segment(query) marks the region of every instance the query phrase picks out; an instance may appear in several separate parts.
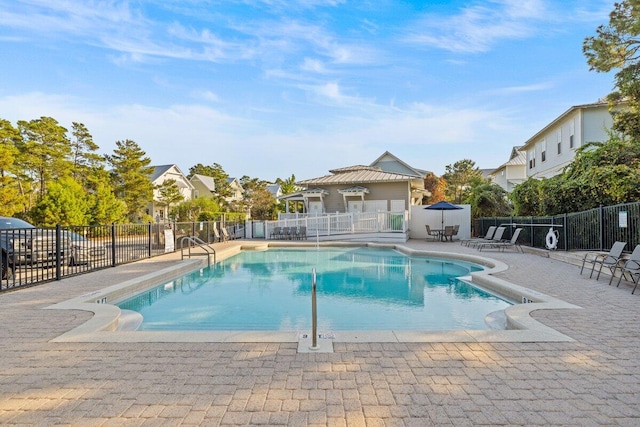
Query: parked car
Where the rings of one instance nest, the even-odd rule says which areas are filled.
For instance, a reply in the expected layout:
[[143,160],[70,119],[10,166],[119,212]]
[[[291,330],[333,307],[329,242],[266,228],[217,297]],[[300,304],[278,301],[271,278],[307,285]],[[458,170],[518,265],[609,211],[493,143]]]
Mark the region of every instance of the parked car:
[[71,252],[69,258],[69,264],[70,266],[74,265],[87,264],[99,262],[105,262],[107,258],[107,248],[104,244],[86,239],[84,236],[74,232],[64,232],[71,238]]
[[[56,265],[57,259],[56,230],[37,228],[33,225],[21,219],[6,217],[0,217],[0,245],[2,253],[1,268],[1,275],[3,279],[11,276],[18,264],[47,266]],[[70,252],[70,237],[63,234],[59,237],[62,244],[60,248],[60,261],[63,265]]]

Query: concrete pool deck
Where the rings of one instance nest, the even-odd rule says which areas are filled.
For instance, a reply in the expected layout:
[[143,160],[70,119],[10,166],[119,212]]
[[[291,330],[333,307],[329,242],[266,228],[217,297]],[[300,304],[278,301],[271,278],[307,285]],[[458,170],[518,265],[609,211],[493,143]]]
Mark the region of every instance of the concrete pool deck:
[[[0,295],[0,425],[318,425],[354,426],[497,425],[638,425],[640,421],[640,343],[638,295],[631,295],[629,285],[607,286],[608,275],[597,280],[579,275],[579,266],[529,253],[482,251],[482,255],[505,263],[511,267],[495,276],[582,308],[534,311],[533,318],[573,340],[561,342],[498,342],[334,343],[334,353],[297,353],[297,342],[273,343],[52,342],[55,338],[93,318],[90,312],[75,310],[42,310],[51,305],[174,265],[180,255],[170,255]],[[452,243],[411,241],[404,245],[419,250],[435,250],[478,255],[478,251]]]

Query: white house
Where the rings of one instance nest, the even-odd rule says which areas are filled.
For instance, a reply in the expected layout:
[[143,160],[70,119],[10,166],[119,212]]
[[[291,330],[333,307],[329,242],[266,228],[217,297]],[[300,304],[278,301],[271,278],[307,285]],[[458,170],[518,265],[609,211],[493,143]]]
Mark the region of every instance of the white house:
[[244,189],[241,184],[237,178],[230,178],[226,178],[231,190],[231,195],[225,199],[228,202],[239,201],[243,200],[244,196],[243,195]]
[[541,178],[549,178],[560,174],[565,167],[571,163],[575,156],[575,150],[589,142],[605,142],[608,138],[608,130],[612,128],[613,120],[606,101],[596,103],[573,106],[546,126],[525,142],[521,148],[526,154],[526,177]]
[[511,192],[515,186],[521,183],[527,179],[526,164],[526,152],[521,151],[520,147],[513,147],[509,160],[494,170],[490,172],[488,176],[492,181],[494,183],[498,185],[508,192]]
[[160,202],[161,197],[158,187],[168,180],[174,180],[179,189],[180,193],[183,197],[183,201],[191,200],[194,188],[187,178],[178,167],[176,164],[170,165],[155,166],[150,178],[154,187],[153,197],[153,201],[147,204],[147,213],[158,222],[167,220],[170,207]]

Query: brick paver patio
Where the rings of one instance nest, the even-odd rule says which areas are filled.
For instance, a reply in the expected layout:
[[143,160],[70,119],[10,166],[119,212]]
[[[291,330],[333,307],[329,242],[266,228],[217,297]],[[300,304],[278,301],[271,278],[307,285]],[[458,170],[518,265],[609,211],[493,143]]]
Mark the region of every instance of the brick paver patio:
[[[506,262],[512,267],[499,275],[514,283],[546,293],[582,307],[578,310],[537,311],[534,317],[577,341],[560,343],[506,343],[334,344],[334,353],[298,354],[296,343],[225,344],[216,343],[49,343],[52,339],[91,318],[90,312],[41,309],[47,306],[172,264],[175,256],[163,257],[0,295],[0,425],[156,426],[191,425],[231,426],[272,425],[306,426],[551,425],[565,426],[640,425],[640,294],[631,295],[629,285],[607,286],[608,275],[597,280],[579,275],[579,267],[535,254],[487,251],[483,255]],[[454,252],[478,253],[455,243],[428,243],[411,240],[406,246]]]

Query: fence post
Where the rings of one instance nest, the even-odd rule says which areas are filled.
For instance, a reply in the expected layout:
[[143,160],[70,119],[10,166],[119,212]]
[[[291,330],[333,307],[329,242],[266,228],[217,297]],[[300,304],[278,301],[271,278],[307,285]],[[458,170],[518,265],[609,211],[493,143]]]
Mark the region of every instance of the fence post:
[[598,217],[599,225],[599,235],[600,251],[604,251],[604,234],[603,213],[603,206],[601,203],[599,206],[599,219]]
[[534,230],[535,232],[533,225],[534,218],[532,215],[530,218],[530,228],[531,232],[530,234],[531,240],[530,238],[531,246],[532,247],[534,247]]
[[567,230],[568,226],[568,214],[564,212],[563,221],[563,236],[565,251],[569,251],[568,244],[568,234]]
[[112,222],[111,231],[111,238],[112,242],[111,246],[112,258],[112,267],[116,267],[117,263],[116,258],[116,224]]
[[[61,260],[62,256],[61,243],[61,228],[60,224],[56,224],[55,232],[56,244],[56,279],[57,281],[61,280]],[[68,250],[72,250],[69,246]],[[71,254],[67,254],[68,257]]]
[[[152,226],[151,222],[148,222],[148,258],[151,258],[152,254]],[[166,241],[165,244],[166,246]]]

